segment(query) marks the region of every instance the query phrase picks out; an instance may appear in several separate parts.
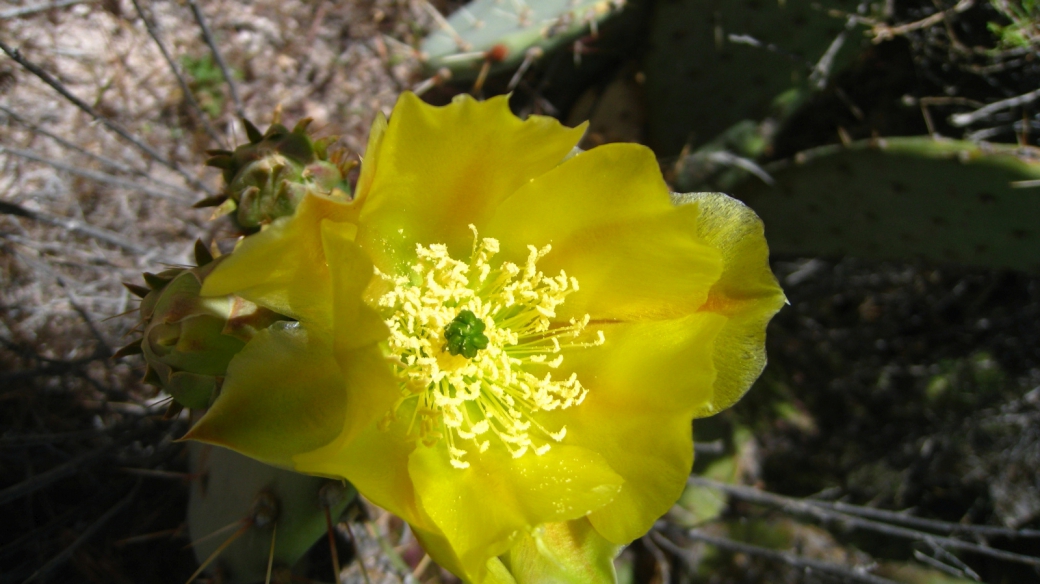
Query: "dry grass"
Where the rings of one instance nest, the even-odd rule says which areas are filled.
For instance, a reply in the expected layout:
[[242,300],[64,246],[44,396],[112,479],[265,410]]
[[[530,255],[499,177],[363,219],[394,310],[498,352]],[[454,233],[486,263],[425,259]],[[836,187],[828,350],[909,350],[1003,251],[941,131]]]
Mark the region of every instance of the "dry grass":
[[[184,518],[184,482],[134,478],[125,468],[184,470],[183,453],[169,438],[184,431],[183,421],[159,422],[156,390],[140,383],[143,367],[138,359],[109,360],[136,324],[136,303],[121,284],[140,281],[140,272],[188,262],[194,241],[227,238],[221,222],[208,222],[209,211],[191,209],[189,205],[221,187],[218,172],[204,167],[205,149],[233,146],[245,136],[227,86],[221,80],[204,82],[205,67],[195,64],[211,55],[188,4],[147,0],[141,4],[173,58],[200,98],[214,116],[202,115],[192,107],[130,0],[107,0],[2,18],[0,39],[61,82],[67,90],[168,160],[169,166],[108,130],[8,57],[0,59],[0,341],[0,491],[8,498],[0,503],[0,581],[21,582],[40,569],[39,580],[76,573],[98,582],[184,582],[194,560],[167,534],[140,543],[118,544],[119,539],[177,528]],[[417,63],[408,55],[388,51],[383,34],[413,44],[429,18],[414,2],[386,0],[338,2],[262,1],[246,3],[219,0],[198,2],[216,42],[232,71],[245,115],[264,128],[278,107],[287,123],[311,116],[320,135],[339,134],[341,146],[360,154],[376,111],[388,113],[400,91],[419,82]],[[208,122],[219,140],[207,133]]]
[[[47,219],[89,226],[127,243],[121,248],[96,237],[73,233],[65,226],[6,215],[0,221],[4,244],[2,335],[10,341],[30,345],[49,358],[76,359],[94,351],[83,317],[89,316],[107,344],[117,345],[134,320],[117,316],[132,307],[119,283],[136,279],[142,270],[187,260],[193,239],[215,233],[205,211],[189,210],[188,205],[205,195],[177,174],[95,122],[32,75],[5,58],[1,142],[7,151],[1,153],[0,198]],[[261,126],[270,122],[275,107],[282,107],[284,120],[313,117],[319,133],[337,133],[344,146],[358,153],[363,148],[368,126],[377,111],[388,112],[400,90],[415,82],[415,63],[388,54],[382,33],[409,41],[423,23],[420,11],[406,3],[385,2],[312,3],[280,2],[206,2],[201,5],[225,58],[239,78],[236,84],[246,115]],[[50,73],[101,114],[118,123],[211,190],[219,189],[218,173],[203,168],[204,150],[236,143],[242,134],[224,84],[210,84],[200,92],[221,111],[212,123],[225,143],[212,144],[130,2],[115,1],[53,10],[4,22],[4,40]],[[209,56],[189,9],[172,2],[145,4],[175,60]],[[22,153],[145,187],[148,191],[109,184],[26,157]],[[103,163],[45,136],[44,131],[119,165]]]

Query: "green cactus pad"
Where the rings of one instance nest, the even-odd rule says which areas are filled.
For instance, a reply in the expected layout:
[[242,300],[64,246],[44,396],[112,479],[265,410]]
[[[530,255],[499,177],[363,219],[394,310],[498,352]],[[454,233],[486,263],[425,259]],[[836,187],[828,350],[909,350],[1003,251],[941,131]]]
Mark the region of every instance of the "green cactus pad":
[[[213,565],[227,578],[223,581],[230,584],[264,582],[271,548],[272,533],[275,529],[274,566],[292,568],[311,546],[327,533],[325,504],[334,523],[357,493],[349,484],[296,473],[272,467],[226,449],[197,443],[190,443],[192,475],[199,477],[192,483],[188,511],[188,525],[196,556],[202,564],[234,530],[228,530],[225,535],[197,541],[208,535],[248,517],[252,506],[258,495],[270,496],[275,508],[272,524],[252,526],[220,554]],[[328,500],[328,487],[342,490],[342,496],[333,501]]]
[[809,255],[850,255],[882,259],[922,259],[1039,272],[1040,261],[1040,149],[908,137],[858,142],[847,147],[827,146],[802,153],[791,160],[765,166],[777,183],[773,188],[753,178],[736,187],[733,194],[753,208],[763,220],[773,253]]
[[477,77],[486,60],[491,62],[490,74],[515,69],[532,49],[547,52],[571,42],[614,13],[624,2],[618,0],[476,0],[452,14],[439,29],[425,38],[420,48],[427,70],[432,73],[445,68],[451,72],[453,79],[468,80]]
[[[830,15],[831,10],[855,14],[858,0],[678,0],[657,3],[651,26],[650,48],[644,60],[649,121],[648,143],[660,155],[677,153],[686,143],[704,144],[741,120],[761,120],[776,106],[774,99],[792,88],[807,89],[811,66],[818,62],[845,27],[845,19]],[[864,38],[857,30],[848,35],[834,62],[836,68],[857,54]],[[749,36],[765,45],[773,45],[775,50],[734,42],[729,39],[729,34]]]

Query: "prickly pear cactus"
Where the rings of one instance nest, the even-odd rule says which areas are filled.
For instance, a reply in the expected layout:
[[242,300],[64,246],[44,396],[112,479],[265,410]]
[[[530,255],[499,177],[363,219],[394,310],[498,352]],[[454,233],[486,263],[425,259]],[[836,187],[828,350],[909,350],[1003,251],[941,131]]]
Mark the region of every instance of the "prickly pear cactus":
[[814,255],[848,255],[885,259],[920,259],[1040,272],[1040,149],[910,137],[856,142],[847,147],[827,146],[804,152],[793,159],[764,167],[777,183],[772,187],[759,180],[747,180],[735,188],[733,194],[748,204],[763,219],[773,253]]
[[[205,564],[229,538],[238,535],[213,558],[207,569],[220,574],[223,582],[230,584],[264,582],[273,548],[273,570],[279,572],[290,569],[298,563],[308,549],[327,533],[329,522],[333,525],[357,493],[350,485],[339,481],[304,475],[272,467],[226,449],[191,442],[190,447],[192,472],[197,478],[192,484],[188,512],[188,525],[196,556],[200,564]],[[205,537],[234,525],[223,536]]]
[[[648,144],[659,154],[675,154],[690,141],[697,145],[703,144],[742,120],[762,120],[774,106],[774,99],[794,87],[805,93],[812,90],[808,82],[812,70],[845,28],[846,20],[830,12],[856,13],[859,0],[677,0],[657,3],[652,19],[650,48],[644,61],[649,122]],[[856,55],[864,41],[857,28],[846,35],[832,62],[835,70]],[[752,46],[749,39],[757,41],[761,46]]]
[[169,269],[156,274],[144,273],[145,286],[126,284],[129,290],[141,298],[140,315],[141,338],[120,349],[116,357],[142,353],[146,363],[145,382],[158,386],[172,396],[177,407],[199,409],[208,407],[218,391],[229,362],[256,332],[285,317],[240,298],[232,296],[205,298],[199,296],[203,280],[219,262],[200,241],[195,248],[197,267]]
[[549,52],[574,40],[580,35],[592,29],[623,6],[625,0],[475,0],[453,13],[449,19],[439,18],[440,28],[425,38],[420,48],[427,70],[432,73],[445,69],[451,72],[451,79],[468,80],[477,77],[485,63],[489,64],[489,74],[515,69],[530,55]]
[[307,132],[311,119],[307,118],[299,122],[291,131],[281,124],[274,123],[262,134],[249,120],[243,120],[249,141],[232,151],[212,150],[207,165],[222,169],[226,187],[223,193],[196,203],[196,207],[217,207],[214,217],[230,213],[238,227],[245,232],[251,232],[281,216],[291,215],[305,194],[310,191],[347,198],[350,191],[347,176],[354,163],[348,162],[344,151],[329,151],[329,147],[336,137],[329,137],[314,141]]

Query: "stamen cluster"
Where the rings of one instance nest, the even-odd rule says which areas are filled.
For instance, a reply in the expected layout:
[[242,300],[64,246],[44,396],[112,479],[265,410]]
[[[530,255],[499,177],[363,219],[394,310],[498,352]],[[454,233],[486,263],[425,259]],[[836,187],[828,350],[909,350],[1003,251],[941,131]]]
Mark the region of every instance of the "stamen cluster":
[[[524,266],[504,261],[495,265],[491,260],[499,251],[499,242],[491,238],[479,239],[473,225],[474,245],[468,263],[451,258],[445,245],[417,246],[417,262],[411,267],[412,273],[390,278],[394,288],[379,299],[379,306],[390,330],[389,355],[402,386],[402,396],[386,421],[399,414],[411,416],[410,430],[428,447],[444,438],[454,467],[467,468],[466,454],[474,450],[484,453],[490,446],[494,436],[517,458],[531,450],[540,456],[565,437],[566,427],[551,432],[533,417],[537,412],[568,408],[582,403],[587,393],[575,374],[558,381],[548,370],[560,367],[563,349],[603,344],[602,332],[591,342],[575,342],[589,324],[589,317],[557,322],[556,309],[578,286],[577,280],[562,271],[555,277],[545,276],[535,264],[552,249],[531,247]],[[467,323],[473,315],[482,324],[487,346],[464,352],[450,350],[456,344],[460,313]],[[544,376],[533,373],[544,367]]]

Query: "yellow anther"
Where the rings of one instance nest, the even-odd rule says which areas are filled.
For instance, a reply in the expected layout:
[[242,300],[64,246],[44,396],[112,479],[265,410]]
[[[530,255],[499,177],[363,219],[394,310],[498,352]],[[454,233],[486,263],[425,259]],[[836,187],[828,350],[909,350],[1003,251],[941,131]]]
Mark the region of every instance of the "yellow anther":
[[[555,321],[558,306],[579,287],[577,280],[562,273],[552,278],[537,270],[537,262],[551,251],[551,247],[531,247],[522,267],[510,262],[492,263],[500,248],[498,240],[479,237],[473,225],[474,244],[468,263],[451,258],[445,245],[417,246],[417,261],[411,268],[412,276],[386,277],[394,286],[378,302],[390,331],[387,354],[401,382],[402,396],[388,418],[400,413],[412,417],[411,430],[423,444],[432,445],[444,438],[453,468],[468,468],[467,455],[486,451],[495,439],[517,458],[530,451],[540,456],[565,437],[566,428],[546,429],[534,419],[537,412],[568,408],[582,403],[587,392],[575,375],[557,381],[546,370],[560,367],[565,349],[603,344],[602,331],[592,342],[573,342],[585,331],[589,317],[562,323]],[[488,345],[468,355],[450,354],[445,331],[454,336],[462,313],[472,329],[480,328],[470,316],[482,322]]]

